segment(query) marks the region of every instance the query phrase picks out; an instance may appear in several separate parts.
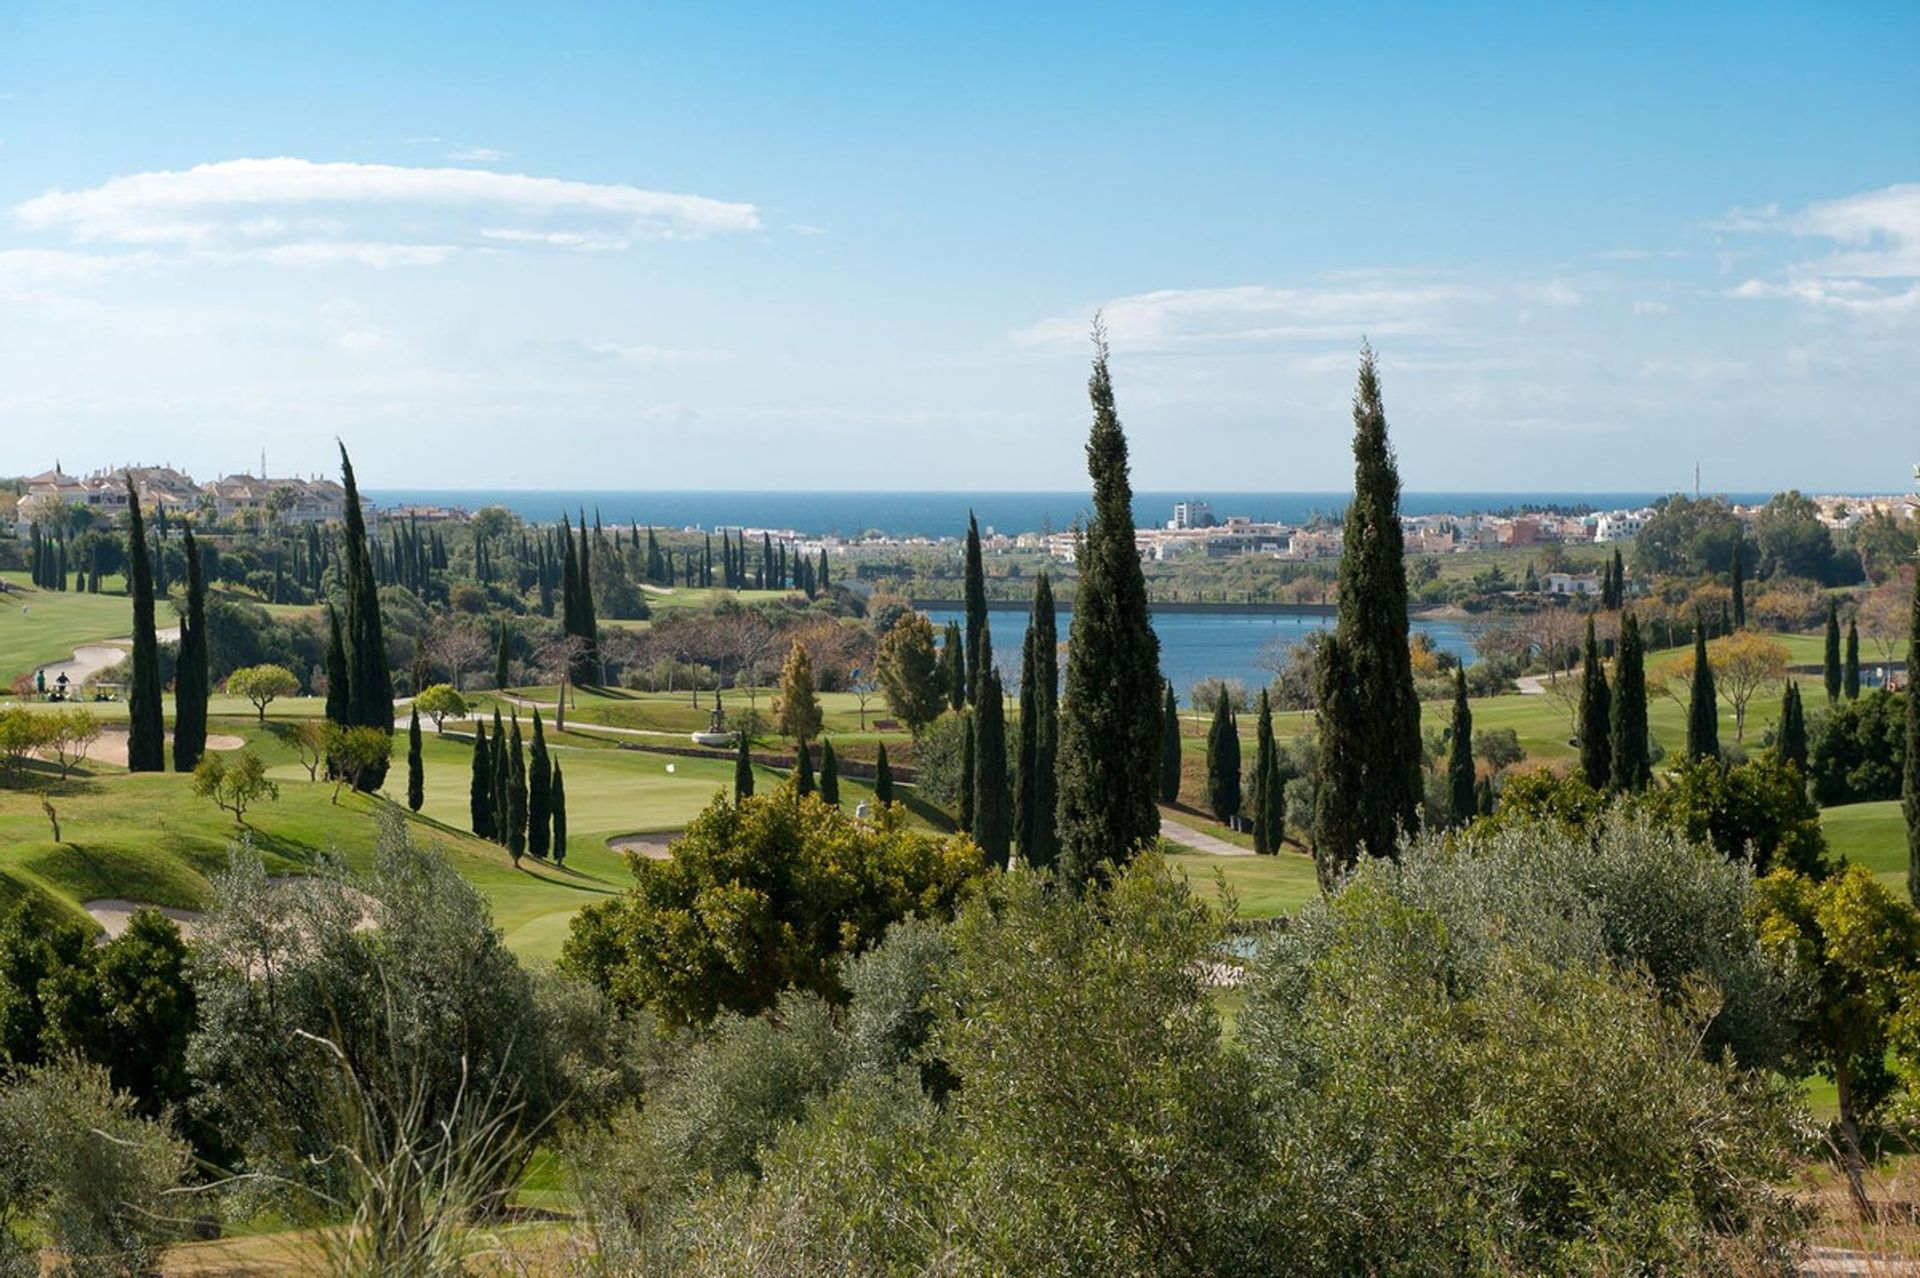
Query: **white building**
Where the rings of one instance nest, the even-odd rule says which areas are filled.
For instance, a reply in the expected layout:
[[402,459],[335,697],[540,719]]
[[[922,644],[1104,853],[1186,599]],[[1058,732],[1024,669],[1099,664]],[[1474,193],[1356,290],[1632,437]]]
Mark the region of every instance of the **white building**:
[[1192,500],[1175,503],[1173,517],[1168,525],[1169,529],[1178,531],[1214,527],[1217,521],[1210,503]]
[[1649,516],[1649,512],[1643,511],[1634,512],[1616,511],[1601,515],[1595,525],[1594,540],[1597,544],[1631,539],[1638,536]]

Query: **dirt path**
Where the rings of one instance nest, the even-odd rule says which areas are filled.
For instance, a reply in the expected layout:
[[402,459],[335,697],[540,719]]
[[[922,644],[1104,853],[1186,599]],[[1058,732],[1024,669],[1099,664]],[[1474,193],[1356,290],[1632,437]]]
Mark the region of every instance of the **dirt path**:
[[1255,856],[1253,851],[1163,816],[1159,825],[1163,837],[1190,850],[1212,855],[1231,856]]

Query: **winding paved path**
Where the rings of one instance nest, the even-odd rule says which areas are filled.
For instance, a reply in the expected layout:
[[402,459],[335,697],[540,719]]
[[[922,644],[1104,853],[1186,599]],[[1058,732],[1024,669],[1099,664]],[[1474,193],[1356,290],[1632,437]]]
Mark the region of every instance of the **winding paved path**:
[[1169,818],[1162,814],[1160,829],[1163,837],[1190,850],[1211,855],[1230,856],[1251,856],[1255,853],[1250,849],[1242,847]]

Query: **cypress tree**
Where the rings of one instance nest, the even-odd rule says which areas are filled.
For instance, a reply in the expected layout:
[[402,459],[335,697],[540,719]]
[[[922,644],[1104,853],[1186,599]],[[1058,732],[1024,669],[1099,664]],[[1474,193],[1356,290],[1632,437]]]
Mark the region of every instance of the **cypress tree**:
[[507,844],[510,855],[517,862],[525,849],[528,820],[528,798],[526,764],[521,731],[516,711],[512,717],[510,732],[507,815],[508,821]]
[[989,665],[978,686],[979,702],[970,721],[976,726],[976,754],[972,833],[989,864],[1005,868],[1011,864],[1012,831],[1004,704],[1004,691],[998,672]]
[[950,620],[945,629],[940,657],[940,668],[942,681],[947,690],[948,703],[951,709],[957,712],[965,708],[967,703],[968,685],[963,643],[959,622]]
[[827,593],[831,587],[831,579],[829,563],[826,549],[823,545],[820,551],[816,577],[816,588],[821,593]]
[[1465,825],[1477,814],[1476,772],[1472,747],[1472,714],[1468,697],[1463,667],[1456,667],[1455,695],[1450,733],[1448,767],[1450,823],[1456,826]]
[[1241,804],[1240,748],[1235,718],[1227,694],[1223,689],[1218,699],[1208,738],[1207,754],[1209,807],[1216,819],[1224,823],[1238,815]]
[[795,767],[793,773],[793,784],[795,793],[802,797],[814,794],[816,790],[815,778],[809,746],[804,740],[798,743]]
[[894,786],[892,772],[885,743],[881,742],[877,749],[873,791],[876,804],[885,805],[894,803]]
[[1588,782],[1596,789],[1605,789],[1610,782],[1612,766],[1611,695],[1595,634],[1594,622],[1589,616],[1583,654],[1582,683],[1578,725],[1582,768]]
[[964,592],[966,627],[966,692],[970,703],[978,704],[985,671],[991,664],[991,651],[980,537],[976,518],[970,509],[965,544],[964,569]]
[[822,756],[819,778],[819,792],[823,802],[836,807],[840,804],[837,757],[830,741],[823,741]]
[[970,712],[962,711],[963,742],[960,785],[958,798],[959,808],[957,825],[961,831],[971,833],[974,827],[975,784],[977,772],[977,742],[974,715]]
[[1103,861],[1122,862],[1158,840],[1157,798],[1161,747],[1159,645],[1151,624],[1144,576],[1135,542],[1126,439],[1115,404],[1104,331],[1096,323],[1089,396],[1093,419],[1086,450],[1093,491],[1093,515],[1083,537],[1059,731],[1057,826],[1063,879],[1075,889],[1089,880]]
[[1731,621],[1733,629],[1737,630],[1746,628],[1745,578],[1744,569],[1744,539],[1736,535],[1733,550],[1731,568]]
[[1613,609],[1618,610],[1625,607],[1624,562],[1620,551],[1616,546],[1612,558],[1613,590]]
[[342,631],[338,612],[330,603],[327,609],[329,628],[325,665],[328,684],[325,703],[325,717],[329,722],[345,727],[349,724],[350,681]]
[[500,626],[496,651],[495,683],[497,688],[505,690],[510,684],[510,658],[507,626],[503,619]]
[[550,795],[551,821],[550,855],[556,866],[563,865],[566,858],[568,838],[567,831],[567,809],[563,775],[559,762],[555,761],[552,771]]
[[1843,692],[1847,700],[1857,700],[1860,694],[1861,682],[1857,620],[1850,617],[1846,635]]
[[592,577],[589,544],[582,515],[578,544],[579,560],[577,575],[579,636],[585,640],[577,668],[575,683],[599,684],[599,668],[596,613],[592,589]]
[[1830,599],[1825,630],[1824,653],[1824,684],[1829,705],[1837,701],[1842,691],[1843,681],[1840,632],[1838,623],[1836,602]]
[[1363,744],[1359,729],[1360,708],[1353,704],[1355,696],[1345,645],[1337,628],[1324,637],[1315,669],[1315,700],[1319,710],[1319,774],[1311,823],[1317,876],[1324,892],[1331,892],[1357,862],[1361,840],[1359,789],[1363,775],[1359,758]]
[[[348,674],[348,726],[372,727],[391,737],[393,729],[393,691],[381,619],[377,584],[369,555],[364,519],[350,460],[343,445],[340,449],[345,506],[345,536],[346,596],[343,628]],[[388,770],[384,762],[366,770],[359,779],[359,788],[370,792],[381,788]]]
[[199,550],[190,525],[184,530],[183,547],[186,560],[186,599],[178,650],[175,686],[175,719],[173,756],[175,772],[191,772],[205,753],[210,685],[203,570]]
[[578,567],[570,522],[563,517],[560,526],[562,536],[561,551],[562,560],[560,609],[563,635],[576,636],[580,631]]
[[551,800],[552,766],[545,738],[541,714],[537,707],[534,711],[527,784],[528,850],[536,859],[544,859],[548,854],[551,844]]
[[418,813],[424,802],[424,771],[421,734],[418,710],[413,708],[410,717],[408,743],[408,783],[407,800],[410,810]]
[[1280,850],[1282,825],[1274,819],[1283,811],[1284,799],[1282,795],[1270,700],[1268,690],[1263,688],[1258,699],[1256,719],[1256,750],[1253,774],[1254,824],[1253,828],[1255,851],[1262,854],[1273,854]]
[[1916,905],[1920,905],[1920,687],[1915,686],[1915,679],[1920,676],[1920,568],[1916,568],[1914,593],[1910,609],[1909,647],[1907,652],[1904,727],[1904,762],[1902,795],[1909,853],[1908,897]]
[[494,841],[504,846],[507,842],[510,814],[508,793],[510,768],[507,736],[500,712],[496,705],[493,720],[493,729],[490,753],[492,766],[491,789],[492,828]]
[[155,590],[140,503],[131,477],[129,477],[129,587],[132,599],[133,626],[127,755],[129,772],[159,772],[165,769],[165,747],[161,680],[155,624]]
[[1802,701],[1797,681],[1788,677],[1783,695],[1780,723],[1777,740],[1777,752],[1780,759],[1797,767],[1804,777],[1808,769],[1809,749]]
[[1624,611],[1617,653],[1610,720],[1612,731],[1611,788],[1616,791],[1636,792],[1645,788],[1651,780],[1651,768],[1643,646],[1637,619],[1631,611]]
[[1697,617],[1694,635],[1694,664],[1689,709],[1687,743],[1688,758],[1696,760],[1719,758],[1717,697],[1711,665],[1708,656],[1704,627]]
[[492,784],[493,764],[484,720],[476,720],[470,782],[470,829],[476,836],[491,839],[494,833]]
[[749,741],[744,730],[736,732],[737,742],[734,777],[734,795],[736,803],[754,794],[754,776]]
[[1161,739],[1158,775],[1158,798],[1161,803],[1173,804],[1178,803],[1182,779],[1183,761],[1181,738],[1181,729],[1176,697],[1171,682],[1164,683],[1164,698],[1161,717]]
[[1057,619],[1049,575],[1042,571],[1036,582],[1032,608],[1023,643],[1014,808],[1014,831],[1020,853],[1030,867],[1050,867],[1057,861],[1055,772],[1057,752],[1058,712]]
[[[1321,706],[1321,749],[1353,752],[1338,768],[1352,778],[1341,819],[1315,835],[1315,855],[1330,860],[1335,879],[1361,855],[1396,857],[1401,836],[1416,831],[1423,798],[1419,703],[1414,688],[1409,647],[1404,541],[1399,520],[1400,484],[1381,399],[1376,360],[1371,347],[1363,346],[1353,406],[1355,493],[1346,513],[1340,564],[1337,636],[1351,694]],[[1350,722],[1330,724],[1335,714],[1348,715]]]

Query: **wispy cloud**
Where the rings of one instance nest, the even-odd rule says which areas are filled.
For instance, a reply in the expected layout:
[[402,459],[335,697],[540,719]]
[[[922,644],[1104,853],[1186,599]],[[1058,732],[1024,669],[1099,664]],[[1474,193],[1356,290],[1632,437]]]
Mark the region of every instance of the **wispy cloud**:
[[1789,299],[1834,312],[1877,318],[1904,317],[1920,311],[1920,183],[1905,183],[1816,203],[1792,212],[1771,204],[1755,209],[1735,209],[1714,224],[1715,229],[1734,234],[1779,234],[1825,242],[1834,251],[1788,264],[1784,279],[1749,278],[1730,290],[1730,296],[1746,299]]
[[762,225],[755,205],[617,184],[592,183],[474,169],[312,161],[284,158],[235,160],[117,177],[90,189],[50,191],[16,206],[13,221],[23,231],[63,234],[73,244],[135,245],[214,254],[253,252],[266,260],[305,264],[326,260],[382,264],[438,262],[462,245],[491,240],[566,248],[620,248],[642,239],[693,238],[750,232]]
[[510,152],[487,147],[460,147],[449,151],[446,155],[447,161],[455,163],[497,163],[509,158]]

